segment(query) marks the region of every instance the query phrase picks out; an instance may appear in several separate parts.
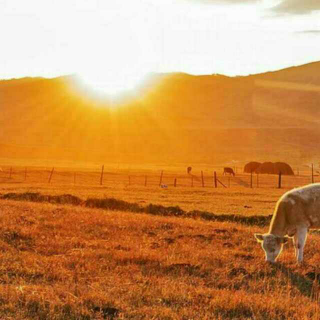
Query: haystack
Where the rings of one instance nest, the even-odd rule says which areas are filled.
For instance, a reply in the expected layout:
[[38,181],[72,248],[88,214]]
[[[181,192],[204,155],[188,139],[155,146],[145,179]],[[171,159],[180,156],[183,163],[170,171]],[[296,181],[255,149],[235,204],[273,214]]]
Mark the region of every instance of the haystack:
[[244,172],[247,173],[255,172],[255,171],[261,164],[261,163],[253,161],[254,162],[250,162],[246,164],[244,168]]
[[282,175],[294,175],[294,173],[291,167],[287,163],[281,162],[278,162],[274,163],[276,174],[279,174],[281,172]]
[[276,170],[274,163],[270,162],[263,162],[255,171],[256,173],[263,174],[275,174],[277,173]]

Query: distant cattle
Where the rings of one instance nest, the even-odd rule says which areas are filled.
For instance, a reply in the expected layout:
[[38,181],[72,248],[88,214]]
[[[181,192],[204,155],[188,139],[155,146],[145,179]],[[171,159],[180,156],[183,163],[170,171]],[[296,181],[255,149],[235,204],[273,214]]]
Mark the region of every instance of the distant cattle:
[[187,169],[187,173],[190,174],[191,174],[192,168],[193,167],[188,167]]
[[228,167],[224,167],[223,175],[226,175],[227,174],[235,176],[234,170],[232,168]]
[[302,262],[303,258],[303,252],[306,240],[308,229],[320,229],[320,183],[312,184],[289,191],[282,196],[277,203],[270,225],[268,233],[262,234],[255,234],[255,237],[261,244],[266,256],[266,261],[275,262],[282,249],[283,243],[287,242],[289,236],[293,238],[297,262]]

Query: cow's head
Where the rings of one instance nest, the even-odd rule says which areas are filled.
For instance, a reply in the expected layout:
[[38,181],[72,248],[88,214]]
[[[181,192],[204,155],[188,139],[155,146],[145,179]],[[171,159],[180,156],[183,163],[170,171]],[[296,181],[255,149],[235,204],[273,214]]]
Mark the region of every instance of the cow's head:
[[266,257],[266,261],[271,262],[275,262],[281,251],[284,243],[286,243],[288,239],[288,237],[282,237],[271,234],[256,234],[258,233],[254,234],[254,235],[258,242],[260,242],[262,247],[265,252]]

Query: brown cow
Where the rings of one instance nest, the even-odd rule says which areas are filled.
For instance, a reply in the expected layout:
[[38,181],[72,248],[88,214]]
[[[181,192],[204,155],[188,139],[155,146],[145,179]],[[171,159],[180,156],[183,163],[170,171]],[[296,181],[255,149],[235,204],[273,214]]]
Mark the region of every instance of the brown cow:
[[228,167],[224,167],[224,170],[223,175],[227,175],[225,174],[229,173],[227,174],[231,175],[235,176],[235,174],[232,168]]

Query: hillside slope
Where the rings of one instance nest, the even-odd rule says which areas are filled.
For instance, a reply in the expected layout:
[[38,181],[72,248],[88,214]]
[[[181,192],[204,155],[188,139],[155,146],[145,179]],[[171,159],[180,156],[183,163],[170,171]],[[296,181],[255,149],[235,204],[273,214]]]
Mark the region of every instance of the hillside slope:
[[139,162],[180,162],[225,163],[232,160],[245,161],[252,159],[261,160],[288,160],[295,163],[305,162],[317,157],[317,146],[320,136],[320,110],[318,106],[320,101],[320,62],[268,73],[244,77],[228,77],[219,75],[201,76],[193,76],[179,73],[150,75],[146,86],[141,88],[137,97],[112,109],[108,103],[91,99],[86,93],[74,89],[76,82],[73,77],[64,77],[52,79],[30,78],[0,81],[0,158],[53,159],[96,161]]

